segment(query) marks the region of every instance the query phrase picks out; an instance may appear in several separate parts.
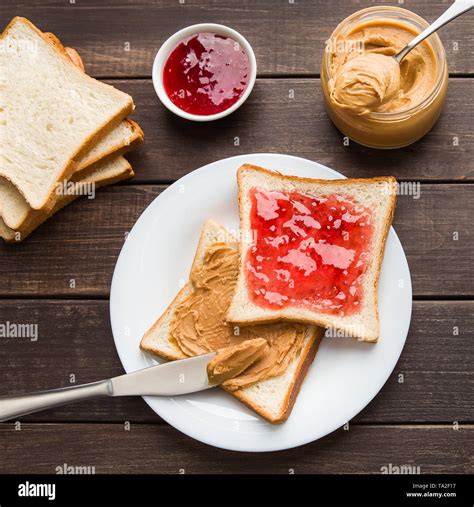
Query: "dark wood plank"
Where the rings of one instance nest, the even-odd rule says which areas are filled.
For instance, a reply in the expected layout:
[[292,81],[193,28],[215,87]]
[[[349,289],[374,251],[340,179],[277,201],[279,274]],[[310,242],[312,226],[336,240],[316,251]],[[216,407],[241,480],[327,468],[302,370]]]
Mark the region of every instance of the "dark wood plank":
[[[242,0],[238,2],[231,0],[186,0],[182,2],[163,0],[94,0],[69,2],[61,0],[3,0],[0,6],[0,26],[4,25],[15,15],[27,16],[43,30],[54,32],[64,43],[77,49],[85,61],[87,71],[93,75],[122,77],[150,75],[153,60],[158,48],[167,37],[185,26],[202,22],[215,22],[231,26],[245,35],[255,49],[260,74],[297,74],[304,75],[318,73],[326,40],[340,21],[360,8],[380,4],[372,0],[365,2],[348,2],[344,0],[332,0],[329,8],[326,0],[303,0],[281,2],[277,5],[271,0]],[[474,41],[471,35],[472,18],[466,15],[444,28],[440,33],[446,49],[450,72],[455,73],[474,72],[473,59]],[[433,22],[444,10],[451,0],[406,0],[402,5]],[[392,0],[385,3],[400,6],[399,0]],[[124,50],[129,42],[129,51]]]
[[[414,422],[473,422],[474,374],[471,367],[474,362],[474,302],[431,302],[415,302],[411,329],[401,358],[390,378],[380,393],[354,421],[367,423]],[[70,375],[75,375],[75,383],[85,383],[119,375],[123,371],[116,353],[109,324],[108,301],[9,300],[0,302],[0,323],[38,324],[38,341],[31,341],[26,338],[1,338],[0,357],[0,382],[2,394],[57,387],[70,384]],[[140,398],[117,398],[70,405],[24,417],[21,421],[109,421],[156,422],[160,420]]]
[[[2,388],[2,394],[12,391],[36,390],[71,385],[71,374],[77,384],[90,382],[120,375],[124,373],[114,345],[110,323],[108,301],[19,300],[8,301],[3,300],[0,305],[0,323],[37,324],[38,340],[34,342],[27,338],[1,338],[0,363],[5,366],[0,369],[0,385],[5,382]],[[28,416],[25,420],[62,421],[74,420],[79,421],[156,421],[160,420],[140,397],[93,400],[86,403],[69,405],[49,411]]]
[[[30,296],[105,297],[109,294],[110,283],[114,267],[125,236],[145,207],[159,194],[163,187],[142,185],[138,186],[114,186],[101,190],[94,201],[82,199],[67,207],[46,223],[21,245],[0,245],[0,297]],[[472,257],[474,246],[474,232],[472,226],[472,186],[464,184],[423,184],[420,188],[419,200],[409,195],[400,196],[395,217],[394,225],[404,246],[411,269],[414,294],[418,296],[474,296]]]
[[318,441],[299,448],[267,454],[230,452],[208,446],[187,437],[170,427],[159,425],[132,425],[129,432],[120,424],[82,424],[22,425],[20,430],[15,430],[13,424],[0,424],[0,441],[4,450],[0,464],[0,473],[55,473],[57,466],[94,466],[96,473],[250,473],[273,473],[288,474],[292,468],[293,473],[363,473],[380,474],[383,466],[408,465],[419,468],[419,473],[472,473],[473,462],[470,450],[474,433],[474,426],[461,427],[456,431],[450,426],[351,426],[348,431],[340,430]]
[[[134,116],[143,128],[146,136],[145,144],[128,158],[138,173],[134,181],[145,182],[172,181],[201,166],[222,158],[248,153],[261,152],[287,153],[314,160],[333,168],[350,177],[364,177],[389,174],[402,179],[420,181],[437,179],[474,180],[474,137],[472,131],[472,119],[474,115],[474,102],[466,99],[474,96],[474,79],[451,79],[446,106],[439,122],[425,138],[404,149],[390,151],[369,149],[353,143],[345,145],[343,136],[332,124],[325,112],[319,80],[311,79],[259,79],[248,102],[238,111],[222,121],[201,124],[183,120],[168,112],[160,103],[150,81],[116,81],[110,82],[133,95],[137,107]],[[289,98],[291,90],[295,98]],[[240,142],[236,147],[235,137]]]
[[0,245],[1,257],[0,269],[7,275],[0,293],[15,295],[28,294],[33,296],[60,295],[71,297],[79,295],[105,296],[109,291],[113,271],[117,258],[127,234],[143,210],[165,187],[149,186],[127,187],[114,186],[99,190],[95,200],[80,199],[70,205],[44,224],[22,244]]
[[474,421],[474,372],[472,368],[474,361],[474,331],[472,327],[474,323],[474,302],[414,301],[413,311],[409,334],[400,359],[389,379],[379,394],[354,421],[361,422],[382,421],[397,422],[409,421],[418,422],[435,422]]

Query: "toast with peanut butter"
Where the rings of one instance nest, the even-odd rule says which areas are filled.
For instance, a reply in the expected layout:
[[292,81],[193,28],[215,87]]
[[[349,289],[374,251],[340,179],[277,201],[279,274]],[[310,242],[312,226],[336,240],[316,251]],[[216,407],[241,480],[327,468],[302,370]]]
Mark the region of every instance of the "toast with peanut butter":
[[386,239],[392,222],[396,201],[396,180],[392,177],[381,177],[366,179],[321,180],[288,176],[251,165],[242,165],[237,173],[241,235],[240,250],[241,254],[237,286],[227,316],[228,321],[242,325],[282,321],[301,322],[339,330],[362,341],[377,342],[379,335],[378,300],[378,283]]
[[237,326],[226,323],[226,314],[234,292],[239,266],[239,255],[238,242],[224,228],[209,219],[203,228],[188,282],[181,290],[163,314],[143,336],[140,346],[142,350],[169,360],[176,360],[217,350],[226,350],[221,356],[221,363],[214,371],[216,378],[225,379],[221,387],[271,423],[280,423],[286,420],[289,416],[306,373],[313,360],[324,332],[320,327],[295,323],[277,323],[255,326]]

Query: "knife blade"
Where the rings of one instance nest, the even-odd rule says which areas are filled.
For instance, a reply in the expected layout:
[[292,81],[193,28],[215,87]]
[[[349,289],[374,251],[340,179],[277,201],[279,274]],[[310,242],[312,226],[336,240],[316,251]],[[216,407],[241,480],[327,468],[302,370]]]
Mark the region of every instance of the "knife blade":
[[173,396],[191,393],[214,387],[214,385],[210,385],[207,373],[207,364],[217,354],[213,352],[206,354],[153,366],[140,370],[110,379],[112,386],[112,396],[145,395]]
[[213,387],[218,384],[210,384],[207,373],[207,366],[209,362],[217,353],[213,352],[202,355],[153,366],[127,374],[97,382],[38,392],[0,397],[0,422],[31,413],[65,404],[87,399],[108,396],[116,397],[120,396],[147,395],[172,396],[196,392]]

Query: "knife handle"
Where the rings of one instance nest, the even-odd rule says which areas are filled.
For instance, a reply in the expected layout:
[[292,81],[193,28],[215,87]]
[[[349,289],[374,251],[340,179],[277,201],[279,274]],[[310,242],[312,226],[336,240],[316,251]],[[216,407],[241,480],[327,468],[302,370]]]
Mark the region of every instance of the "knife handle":
[[81,400],[104,396],[110,396],[114,393],[111,380],[104,380],[92,383],[38,392],[19,395],[0,396],[0,422],[38,411]]

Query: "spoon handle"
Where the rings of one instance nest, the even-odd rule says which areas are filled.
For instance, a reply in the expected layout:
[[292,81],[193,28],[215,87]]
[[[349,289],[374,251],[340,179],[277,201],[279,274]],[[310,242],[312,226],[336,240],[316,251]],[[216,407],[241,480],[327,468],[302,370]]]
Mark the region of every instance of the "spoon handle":
[[473,8],[474,8],[474,0],[456,0],[439,18],[415,38],[396,55],[394,57],[399,63],[411,50],[437,30],[462,14]]

